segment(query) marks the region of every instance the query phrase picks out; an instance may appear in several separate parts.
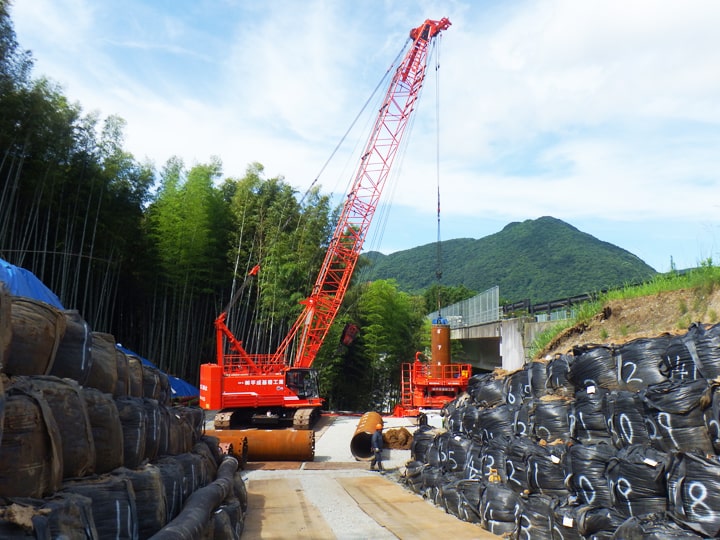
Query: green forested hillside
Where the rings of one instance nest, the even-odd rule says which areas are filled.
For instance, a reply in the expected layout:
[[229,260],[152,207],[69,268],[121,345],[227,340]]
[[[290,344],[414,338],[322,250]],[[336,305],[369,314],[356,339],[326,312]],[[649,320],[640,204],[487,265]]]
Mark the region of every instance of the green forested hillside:
[[[479,293],[498,284],[501,298],[510,302],[527,299],[538,302],[593,292],[644,280],[656,274],[655,270],[630,252],[582,232],[567,223],[552,217],[542,217],[535,220],[511,223],[495,234],[479,239],[462,238],[442,242],[442,284],[447,285],[463,285]],[[424,289],[436,282],[437,247],[434,243],[387,255],[375,252],[365,255],[371,263],[363,271],[363,279],[395,279],[402,290],[414,292]]]

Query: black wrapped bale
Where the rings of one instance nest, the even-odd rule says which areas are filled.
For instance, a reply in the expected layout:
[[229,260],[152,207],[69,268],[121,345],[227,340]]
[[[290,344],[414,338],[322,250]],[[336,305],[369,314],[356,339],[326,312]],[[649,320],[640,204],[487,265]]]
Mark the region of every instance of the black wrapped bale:
[[474,375],[469,379],[468,384],[467,393],[471,396],[478,407],[492,407],[506,402],[507,400],[505,379],[499,377],[494,373],[486,373]]
[[518,522],[518,538],[526,538],[536,540],[553,540],[552,499],[546,495],[532,494],[523,500],[522,509],[522,513],[519,517]]
[[699,326],[692,336],[697,362],[705,378],[711,380],[720,377],[720,322],[706,329]]
[[219,466],[217,479],[210,484],[194,492],[187,501],[180,514],[151,539],[155,540],[194,540],[201,537],[213,513],[233,492],[233,477],[238,468],[239,464],[235,458],[227,456]]
[[173,398],[173,391],[170,383],[170,379],[168,375],[159,369],[158,373],[159,389],[159,395],[158,399],[160,403],[167,405],[171,405]]
[[12,496],[41,498],[57,491],[61,485],[63,468],[61,436],[50,407],[40,392],[23,388],[10,386],[6,392],[5,411],[2,442],[0,446],[0,496],[8,497]]
[[442,485],[448,481],[444,475],[442,468],[440,467],[427,464],[422,470],[422,489],[425,493],[425,497],[432,499],[428,492],[433,489],[437,489]]
[[524,368],[511,373],[506,378],[506,394],[507,404],[513,407],[519,407],[524,401],[532,396],[532,392],[529,381],[528,369],[525,366]]
[[562,354],[556,356],[549,361],[546,368],[547,378],[546,386],[550,394],[557,395],[563,397],[572,397],[575,393],[575,388],[569,379],[570,368],[573,357],[569,355]]
[[213,454],[206,443],[202,441],[200,441],[193,446],[192,453],[197,455],[200,457],[201,471],[201,485],[205,485],[211,481],[216,477],[218,464]]
[[509,444],[506,451],[506,459],[507,485],[519,494],[529,493],[527,459],[532,453],[537,451],[538,445],[527,438],[515,438]]
[[440,485],[438,494],[439,504],[446,512],[457,518],[460,516],[460,505],[461,507],[460,497],[457,490],[457,485],[460,480],[453,480],[453,481]]
[[611,445],[604,443],[588,445],[577,444],[569,447],[568,451],[569,485],[582,503],[590,507],[611,507],[613,503],[613,496],[605,475],[605,470],[608,462],[616,453],[616,449]]
[[12,376],[23,375],[44,375],[49,373],[55,360],[57,350],[66,329],[66,322],[62,312],[49,304],[26,297],[12,296],[11,301],[11,342],[2,366],[4,373]]
[[662,374],[671,380],[678,381],[690,381],[705,378],[698,364],[693,335],[700,329],[697,325],[693,325],[685,335],[671,337],[663,357],[663,361],[660,369]]
[[537,438],[547,442],[551,442],[559,439],[563,441],[569,441],[571,437],[570,426],[570,401],[564,398],[547,396],[545,399],[533,400],[533,405],[530,410],[532,419],[533,433]]
[[474,439],[486,442],[494,438],[503,437],[510,437],[514,435],[515,431],[515,411],[512,407],[503,404],[493,408],[479,410],[478,423],[479,431],[475,434]]
[[610,484],[614,502],[613,506],[626,517],[648,513],[665,512],[667,507],[667,491],[666,476],[671,460],[670,455],[650,447],[635,445],[618,451],[615,456],[609,460],[606,471],[606,476]]
[[144,397],[154,399],[160,401],[161,394],[160,371],[155,367],[144,364],[142,365],[143,377],[143,391]]
[[482,467],[482,479],[488,482],[503,483],[507,483],[508,478],[507,455],[508,449],[513,439],[509,437],[501,437],[490,440],[485,446],[481,461]]
[[619,390],[615,360],[612,347],[592,344],[573,348],[574,360],[571,365],[569,379],[578,390],[594,386],[604,388],[608,390]]
[[161,411],[165,411],[165,419],[167,422],[167,438],[165,441],[161,440],[159,451],[161,455],[179,455],[190,451],[194,443],[194,429],[183,415],[182,416],[176,407],[166,407],[161,405]]
[[533,435],[534,429],[532,411],[534,407],[534,399],[527,399],[517,408],[513,409],[513,433],[518,436],[523,437],[529,437]]
[[538,445],[532,453],[527,456],[527,480],[530,493],[538,493],[552,497],[559,498],[570,494],[565,482],[567,474],[565,457],[566,447],[561,444],[551,444],[543,446]]
[[456,488],[459,499],[459,513],[458,517],[464,521],[472,523],[481,523],[481,519],[479,507],[483,492],[485,488],[485,484],[480,480],[476,479],[465,479],[457,481]]
[[428,450],[432,444],[435,436],[438,432],[434,427],[425,425],[418,427],[413,436],[413,440],[411,446],[411,455],[412,459],[426,463],[426,455]]
[[130,479],[115,475],[105,475],[101,476],[65,482],[63,488],[64,493],[73,493],[85,496],[92,500],[92,514],[99,539],[114,538],[133,539],[138,538],[138,518],[134,488]]
[[183,502],[196,490],[207,485],[208,479],[204,477],[204,470],[202,466],[202,459],[199,455],[189,452],[175,456],[175,459],[180,463],[183,468]]
[[645,444],[649,439],[645,420],[643,400],[637,392],[623,391],[612,391],[605,396],[605,414],[607,424],[613,443],[617,448],[621,448],[636,444]]
[[720,454],[720,386],[714,385],[713,384],[711,392],[711,401],[710,406],[705,409],[703,413],[708,432],[715,454]]
[[661,368],[670,339],[670,334],[652,338],[640,338],[621,345],[614,351],[615,359],[619,372],[619,376],[624,389],[631,391],[641,391],[649,385],[657,384],[668,380],[667,376],[661,372]]
[[40,392],[49,405],[61,435],[61,443],[64,479],[87,476],[95,472],[96,458],[96,453],[92,429],[85,400],[82,393],[82,387],[76,382],[70,379],[61,379],[51,376],[36,376],[36,377],[17,379],[13,384],[22,385],[28,388],[32,388]]
[[90,327],[77,310],[64,310],[62,313],[65,319],[66,328],[58,347],[52,367],[49,374],[58,377],[71,379],[82,385],[86,385],[92,363],[92,332]]
[[436,433],[431,444],[426,453],[426,462],[434,467],[438,467],[444,470],[447,459],[447,449],[448,441],[452,435],[446,431],[441,431]]
[[144,450],[146,459],[151,460],[155,459],[159,454],[160,443],[163,431],[161,424],[163,420],[158,401],[148,398],[135,398],[141,399],[145,410],[145,418],[146,422],[145,433],[145,443]]
[[7,500],[8,504],[0,505],[0,538],[6,539],[15,538],[94,540],[99,539],[92,514],[92,499],[77,494],[59,493],[44,499],[22,498],[18,497]]
[[626,540],[704,540],[705,537],[698,535],[691,531],[684,529],[674,522],[667,520],[663,513],[659,512],[630,517],[616,529],[613,538]]
[[220,449],[220,442],[218,437],[212,436],[204,435],[201,439],[198,444],[203,444],[207,447],[212,457],[215,462],[216,467],[218,466],[224,457],[224,455]]
[[423,489],[423,480],[422,471],[427,466],[424,462],[416,460],[411,460],[405,464],[405,471],[403,478],[404,483],[415,493],[422,493]]
[[146,464],[135,470],[121,468],[117,469],[114,474],[130,480],[132,484],[136,503],[139,539],[147,539],[159,531],[167,522],[167,513],[165,491],[160,470],[156,465]]
[[467,457],[464,470],[464,479],[483,479],[483,460],[484,446],[480,443],[473,441],[467,451]]
[[462,427],[461,432],[471,437],[476,432],[478,427],[477,423],[479,418],[479,409],[473,404],[468,404],[462,409],[461,422]]
[[668,452],[689,451],[697,451],[703,454],[713,453],[713,447],[705,420],[704,409],[711,404],[711,389],[706,380],[672,380],[650,386],[641,393],[645,408],[646,423],[650,440],[654,447]]
[[96,332],[92,332],[92,340],[93,344],[92,355],[92,362],[86,385],[95,388],[111,395],[115,393],[118,377],[115,337],[111,334]]
[[129,364],[129,360],[127,355],[123,351],[116,347],[115,349],[116,359],[117,381],[113,395],[115,397],[125,397],[130,395]]
[[689,453],[679,453],[675,458],[669,471],[667,480],[668,486],[669,512],[676,521],[704,537],[710,537],[717,538],[720,534],[720,463],[715,455],[711,458]]
[[117,407],[112,396],[97,389],[85,386],[82,390],[82,396],[85,402],[92,433],[95,450],[95,474],[102,474],[107,473],[123,465],[124,459],[123,429]]
[[140,398],[144,397],[143,374],[142,361],[137,355],[127,354],[128,362],[129,395],[132,397],[136,397]]
[[205,420],[205,411],[199,407],[191,406],[175,406],[172,410],[187,423],[191,433],[192,444],[196,443],[203,436]]
[[578,520],[578,508],[571,498],[563,498],[561,499],[554,499],[552,505],[553,536],[553,540],[585,540],[579,531]]
[[517,493],[507,486],[499,484],[490,483],[486,487],[482,495],[480,505],[481,523],[484,528],[494,534],[502,536],[509,535],[512,537],[517,533],[519,525],[519,518],[522,512],[522,508],[521,501]]
[[231,498],[227,500],[215,510],[209,523],[210,527],[206,533],[206,537],[212,540],[240,540],[244,527],[244,517],[240,508],[240,504],[237,499]]
[[167,515],[166,522],[169,522],[177,516],[182,509],[183,505],[183,493],[184,471],[183,467],[174,456],[164,456],[152,462],[160,471],[165,495]]
[[570,429],[573,438],[584,444],[593,444],[601,442],[611,442],[612,438],[608,427],[605,409],[605,397],[608,391],[597,386],[591,389],[584,389],[577,392],[574,401],[569,409]]
[[544,396],[548,393],[547,384],[547,363],[543,361],[534,361],[527,364],[528,378],[528,383],[532,394],[531,397],[536,398],[540,398]]
[[599,539],[613,539],[615,530],[626,520],[625,516],[613,508],[605,507],[598,507],[586,505],[582,505],[577,507],[575,512],[578,532],[586,538]]
[[144,402],[141,398],[123,397],[114,399],[118,410],[123,436],[123,444],[124,466],[131,469],[137,468],[145,459],[146,429],[146,415]]
[[467,407],[467,404],[460,408],[456,408],[446,416],[444,424],[448,431],[454,434],[459,434],[463,433],[463,423],[464,411]]
[[11,297],[7,288],[4,283],[0,281],[0,372],[4,372],[4,365],[7,360],[9,349],[12,339],[12,317],[11,319],[12,302]]
[[464,436],[460,435],[456,435],[449,438],[447,442],[447,456],[445,462],[445,471],[455,473],[464,472],[468,458],[468,454],[473,444],[471,440]]

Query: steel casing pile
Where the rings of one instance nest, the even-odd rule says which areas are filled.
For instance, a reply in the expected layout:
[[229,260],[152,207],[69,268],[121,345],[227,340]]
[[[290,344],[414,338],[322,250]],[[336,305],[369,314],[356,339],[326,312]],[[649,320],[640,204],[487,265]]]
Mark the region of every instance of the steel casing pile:
[[409,487],[461,519],[476,523],[493,533],[514,538],[551,539],[668,538],[696,539],[720,536],[720,325],[708,327],[694,323],[684,335],[635,340],[619,346],[588,345],[551,359],[529,363],[523,369],[509,374],[497,372],[473,376],[467,392],[444,408],[443,429],[424,427],[416,430],[404,480]]
[[9,296],[0,283],[0,426],[0,538],[134,539],[156,538],[240,538],[247,508],[247,494],[236,459],[219,454],[218,440],[204,436],[204,412],[197,407],[171,406],[171,391],[167,375],[116,348],[113,336],[92,331],[75,310],[64,311],[30,298]]

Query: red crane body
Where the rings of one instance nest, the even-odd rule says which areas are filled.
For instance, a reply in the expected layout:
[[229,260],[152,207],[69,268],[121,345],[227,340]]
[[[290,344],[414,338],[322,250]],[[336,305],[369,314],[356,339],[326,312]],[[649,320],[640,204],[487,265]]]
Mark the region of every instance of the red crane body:
[[[424,81],[429,46],[433,39],[452,24],[446,17],[438,21],[428,20],[410,31],[410,46],[394,74],[372,130],[312,291],[309,297],[302,302],[303,310],[275,352],[262,355],[247,353],[225,324],[227,309],[216,319],[217,349],[217,363],[202,364],[200,376],[200,405],[206,410],[223,410],[216,419],[216,427],[229,427],[231,415],[240,413],[242,423],[269,423],[292,418],[296,427],[308,428],[322,405],[317,389],[317,374],[311,367],[343,301],[381,195]],[[231,352],[225,353],[225,339]]]

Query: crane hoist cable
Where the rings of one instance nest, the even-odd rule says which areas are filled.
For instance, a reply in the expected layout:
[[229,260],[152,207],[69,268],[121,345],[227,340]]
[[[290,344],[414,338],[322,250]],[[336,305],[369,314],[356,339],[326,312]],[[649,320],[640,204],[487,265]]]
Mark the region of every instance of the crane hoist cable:
[[441,229],[441,213],[440,190],[440,83],[438,73],[440,66],[440,52],[441,36],[438,36],[437,54],[435,56],[436,62],[435,67],[436,75],[435,80],[436,98],[435,102],[436,122],[436,174],[437,196],[437,232],[436,255],[436,266],[435,275],[438,287],[437,290],[437,297],[438,319],[442,318],[441,311],[440,285],[442,277],[442,252]]

